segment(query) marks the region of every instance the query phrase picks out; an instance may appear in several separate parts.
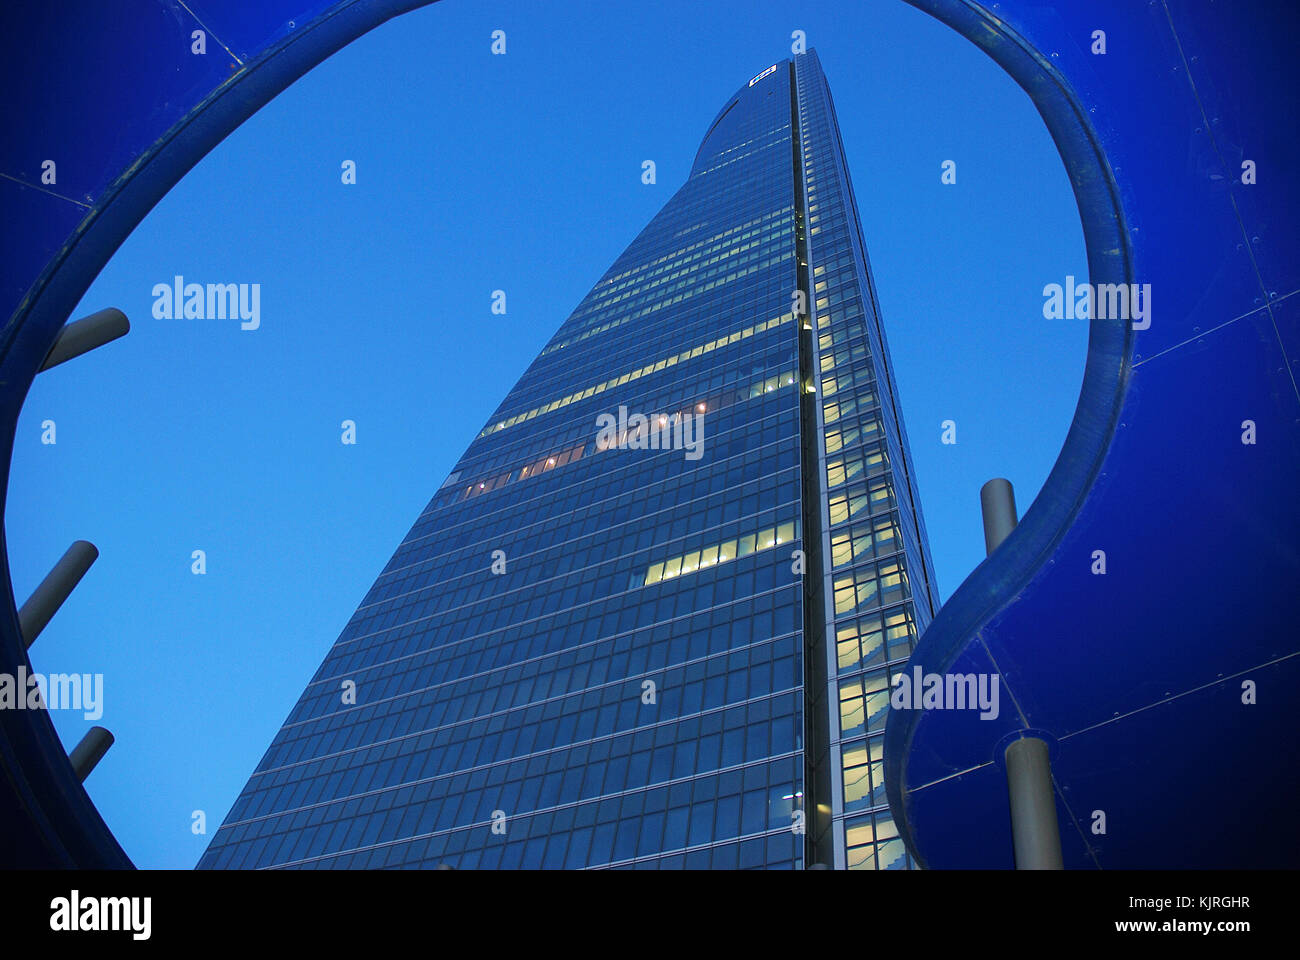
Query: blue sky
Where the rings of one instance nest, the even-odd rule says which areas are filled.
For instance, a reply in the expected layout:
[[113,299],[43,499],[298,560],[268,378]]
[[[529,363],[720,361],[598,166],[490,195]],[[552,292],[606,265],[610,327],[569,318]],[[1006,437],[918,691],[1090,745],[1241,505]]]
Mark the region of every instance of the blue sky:
[[[735,88],[788,52],[796,28],[818,49],[835,99],[888,334],[942,596],[946,599],[983,557],[977,490],[996,474],[1013,480],[1022,514],[1046,479],[1072,419],[1086,355],[1086,322],[1042,318],[1043,285],[1087,274],[1080,223],[1063,165],[1028,97],[969,42],[901,2],[529,3],[446,0],[383,25],[309,73],[218,146],[151,212],[93,284],[76,315],[116,305],[133,321],[128,337],[38,377],[19,421],[5,518],[15,591],[20,603],[73,539],[94,541],[102,556],[31,652],[36,670],[104,673],[104,724],[119,741],[86,783],[92,799],[139,867],[192,867],[324,654],[418,513],[519,375],[594,282],[682,182],[707,125]],[[243,332],[237,320],[154,320],[152,287],[179,274],[195,282],[261,283],[261,329]],[[55,712],[56,726],[69,749],[92,723],[79,713]],[[507,55],[490,55],[490,33],[506,30]],[[507,290],[507,315],[490,312],[492,290]],[[342,420],[357,422],[357,445],[340,444]],[[940,444],[940,423],[957,421],[957,444]],[[957,185],[940,184],[942,161],[956,161]],[[207,575],[190,573],[194,549],[207,552]],[[191,832],[193,810],[206,811],[208,836]],[[356,161],[357,184],[341,184],[342,161]],[[657,162],[657,184],[640,182],[644,159]],[[39,442],[45,419],[56,421],[57,444]]]

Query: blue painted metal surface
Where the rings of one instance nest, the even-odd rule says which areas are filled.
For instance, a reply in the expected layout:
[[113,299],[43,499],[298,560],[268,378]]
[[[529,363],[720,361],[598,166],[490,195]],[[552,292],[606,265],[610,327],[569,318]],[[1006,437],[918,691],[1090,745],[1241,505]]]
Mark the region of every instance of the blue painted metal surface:
[[[1059,146],[1080,202],[1092,281],[1150,283],[1153,309],[1149,329],[1130,330],[1120,321],[1093,320],[1083,394],[1065,447],[1043,490],[1011,537],[960,587],[923,637],[909,665],[928,673],[994,674],[1001,684],[1001,715],[993,721],[967,710],[893,711],[886,730],[886,787],[901,832],[919,861],[933,868],[1013,866],[1003,752],[1008,739],[1027,729],[1049,740],[1066,867],[1165,868],[1293,866],[1300,849],[1300,777],[1294,757],[1300,672],[1300,399],[1300,193],[1296,186],[1298,81],[1293,50],[1297,13],[1289,6],[1174,0],[1070,4],[1057,11],[1036,3],[910,0],[979,44],[1032,95]],[[1106,31],[1106,54],[1091,52],[1096,29]],[[1243,183],[1243,162],[1254,161],[1258,183]],[[1105,551],[1106,574],[1092,573],[1097,550]],[[1242,443],[1247,420],[1255,423],[1256,443]]]
[[[4,240],[0,261],[0,452],[5,490],[17,416],[40,363],[96,274],[155,203],[211,148],[290,83],[345,44],[397,14],[426,4],[429,0],[123,0],[17,1],[0,6],[0,89],[6,91],[0,157],[0,211]],[[125,867],[131,865],[72,773],[47,713],[3,709],[0,724],[0,866]],[[32,669],[20,640],[4,542],[0,539],[0,578],[6,586],[0,606],[0,673]],[[195,31],[203,31],[206,53],[194,53]],[[45,161],[54,161],[55,182],[47,183]]]

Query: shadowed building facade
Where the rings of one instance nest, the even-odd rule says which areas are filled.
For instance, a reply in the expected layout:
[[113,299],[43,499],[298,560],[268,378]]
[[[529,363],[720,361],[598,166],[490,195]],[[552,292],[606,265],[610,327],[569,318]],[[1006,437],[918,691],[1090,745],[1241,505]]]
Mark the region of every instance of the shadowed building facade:
[[937,594],[896,390],[830,94],[814,52],[763,70],[729,99],[704,137],[687,180],[566,320],[482,429],[388,562],[288,717],[202,858],[200,867],[712,868],[908,867],[890,816],[880,762],[891,666],[902,664],[933,615]]

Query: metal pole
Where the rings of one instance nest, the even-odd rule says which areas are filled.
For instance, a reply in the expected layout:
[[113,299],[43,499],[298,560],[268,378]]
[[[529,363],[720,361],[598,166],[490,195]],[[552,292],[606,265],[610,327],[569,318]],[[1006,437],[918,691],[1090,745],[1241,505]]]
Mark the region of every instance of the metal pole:
[[42,372],[123,336],[129,331],[129,323],[124,313],[116,308],[107,308],[64,326],[40,368]]
[[1016,526],[1017,518],[1013,487],[1007,479],[995,478],[984,484],[980,492],[981,505],[987,554],[991,555]]
[[97,548],[87,541],[80,540],[73,543],[54,567],[19,610],[20,631],[26,649],[30,647],[99,555]]
[[113,744],[115,739],[107,729],[95,725],[87,733],[69,756],[72,767],[79,780],[83,782]]
[[1016,869],[1062,870],[1063,861],[1047,743],[1040,738],[1026,737],[1013,742],[1006,748],[1005,755]]

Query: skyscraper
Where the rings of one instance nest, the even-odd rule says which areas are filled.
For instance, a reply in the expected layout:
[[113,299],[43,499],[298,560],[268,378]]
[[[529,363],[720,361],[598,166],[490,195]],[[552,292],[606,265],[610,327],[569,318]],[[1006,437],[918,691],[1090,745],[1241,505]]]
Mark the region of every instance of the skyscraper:
[[200,867],[708,867],[907,866],[887,808],[880,761],[890,665],[903,662],[934,612],[934,580],[895,386],[830,95],[816,55],[810,52],[762,70],[729,99],[705,134],[688,179],[565,321],[471,444],[381,573],[280,730],[200,862]]

